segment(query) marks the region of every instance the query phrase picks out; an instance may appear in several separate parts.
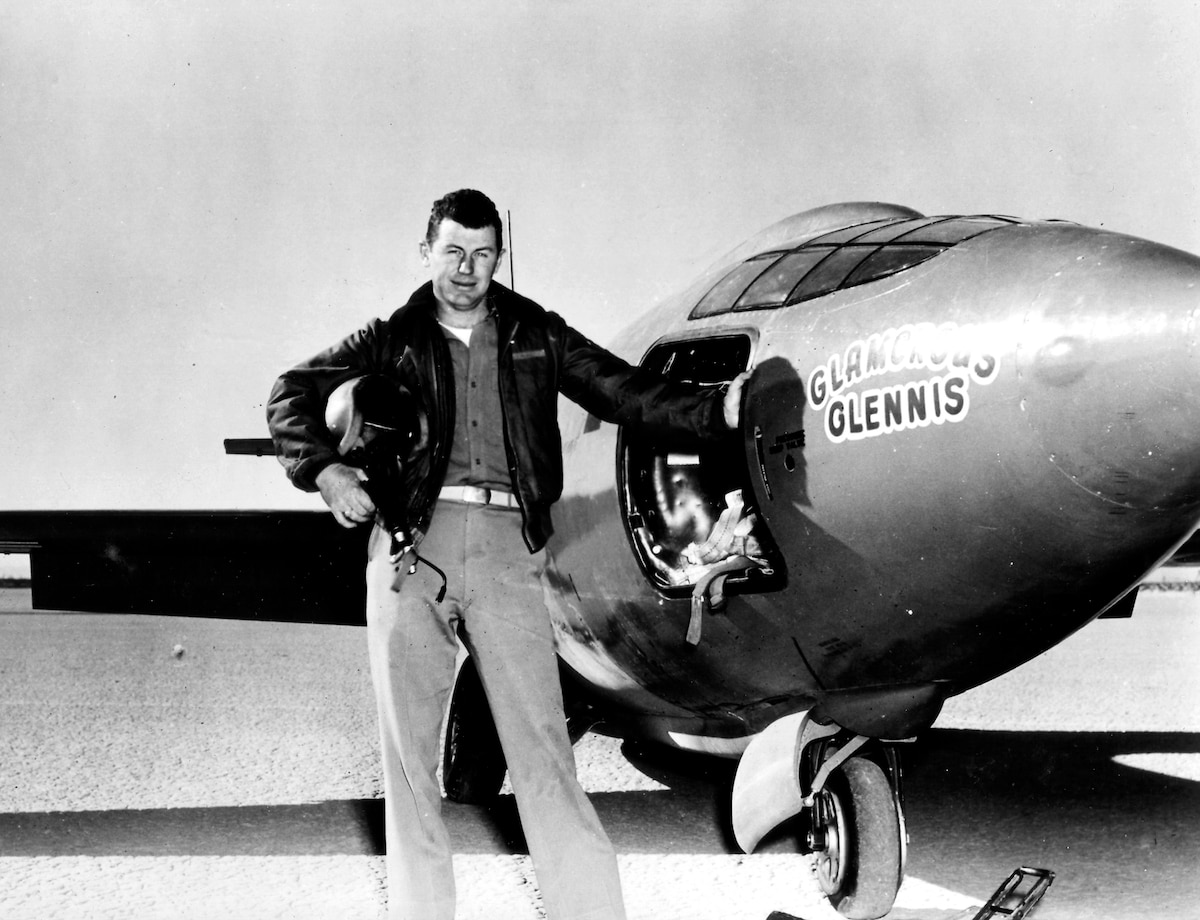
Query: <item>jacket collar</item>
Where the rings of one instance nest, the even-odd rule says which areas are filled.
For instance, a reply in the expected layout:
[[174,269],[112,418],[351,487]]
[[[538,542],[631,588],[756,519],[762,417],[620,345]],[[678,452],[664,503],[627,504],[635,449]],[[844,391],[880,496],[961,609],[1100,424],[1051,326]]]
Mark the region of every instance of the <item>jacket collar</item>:
[[[511,312],[513,298],[512,291],[493,281],[486,296],[489,315],[500,316]],[[433,291],[432,281],[427,281],[414,291],[405,305],[405,308],[411,308],[428,314],[436,319],[437,303]]]
[[[487,295],[489,314],[497,319],[498,328],[503,340],[507,341],[520,318],[520,298],[509,289],[493,281]],[[407,303],[394,314],[393,321],[404,324],[431,320],[436,322],[437,314],[437,305],[433,290],[432,281],[427,281],[412,293]]]

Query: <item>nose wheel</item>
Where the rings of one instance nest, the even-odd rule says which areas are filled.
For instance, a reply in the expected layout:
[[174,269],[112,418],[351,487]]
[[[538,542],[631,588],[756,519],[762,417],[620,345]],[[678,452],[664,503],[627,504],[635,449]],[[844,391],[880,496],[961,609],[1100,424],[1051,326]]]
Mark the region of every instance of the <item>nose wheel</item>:
[[846,866],[844,847],[848,840],[846,829],[846,813],[841,797],[827,791],[823,791],[817,796],[815,821],[820,823],[809,837],[809,845],[817,857],[815,866],[818,880],[822,890],[828,896],[834,896],[841,892],[845,886]]
[[823,892],[838,911],[852,920],[874,920],[886,914],[892,907],[902,879],[904,848],[904,829],[901,809],[884,769],[866,757],[850,757],[830,773],[824,787],[816,794],[811,813],[812,824],[808,842],[816,857],[817,878]]

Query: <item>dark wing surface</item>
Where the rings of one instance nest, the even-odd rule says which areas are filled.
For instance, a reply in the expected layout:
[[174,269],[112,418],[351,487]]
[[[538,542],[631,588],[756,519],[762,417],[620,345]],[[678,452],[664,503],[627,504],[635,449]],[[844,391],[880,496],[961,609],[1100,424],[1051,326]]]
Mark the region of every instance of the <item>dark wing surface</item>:
[[48,610],[117,612],[361,625],[364,621],[364,571],[367,528],[345,531],[325,511],[196,511],[0,511],[0,552],[29,554],[34,608]]

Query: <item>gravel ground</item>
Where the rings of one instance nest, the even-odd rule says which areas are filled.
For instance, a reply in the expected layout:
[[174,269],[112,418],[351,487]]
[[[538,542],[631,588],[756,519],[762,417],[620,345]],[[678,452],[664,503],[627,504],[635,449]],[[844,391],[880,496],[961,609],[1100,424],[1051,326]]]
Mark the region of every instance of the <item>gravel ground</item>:
[[[0,781],[0,918],[374,918],[383,916],[382,817],[374,721],[363,631],[352,628],[151,617],[29,613],[28,590],[0,590],[0,718],[4,768]],[[893,916],[930,919],[967,915],[1018,864],[1047,865],[1059,876],[1036,916],[1041,920],[1200,916],[1200,889],[1192,878],[1200,857],[1200,598],[1188,591],[1144,591],[1133,621],[1099,621],[1016,672],[949,702],[936,727],[906,754],[911,870]],[[631,918],[650,920],[762,920],[774,909],[816,920],[837,916],[818,897],[808,861],[783,841],[752,857],[732,853],[721,817],[728,770],[706,761],[648,761],[623,751],[617,740],[592,735],[577,748],[580,774],[617,846]],[[448,806],[464,919],[531,920],[542,916],[534,874],[520,846],[510,798],[494,810]]]

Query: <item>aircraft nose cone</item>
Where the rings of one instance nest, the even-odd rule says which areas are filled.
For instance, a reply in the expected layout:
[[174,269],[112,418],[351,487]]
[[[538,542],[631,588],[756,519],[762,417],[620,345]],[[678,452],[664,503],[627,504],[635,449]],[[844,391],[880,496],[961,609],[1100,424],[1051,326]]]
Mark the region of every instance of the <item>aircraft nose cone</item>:
[[1175,507],[1200,501],[1200,351],[1197,341],[1200,312],[1200,258],[1135,238],[1100,233],[1041,289],[1026,314],[1017,355],[1022,412],[1044,445],[1048,461],[1082,488],[1118,506],[1136,509]]

